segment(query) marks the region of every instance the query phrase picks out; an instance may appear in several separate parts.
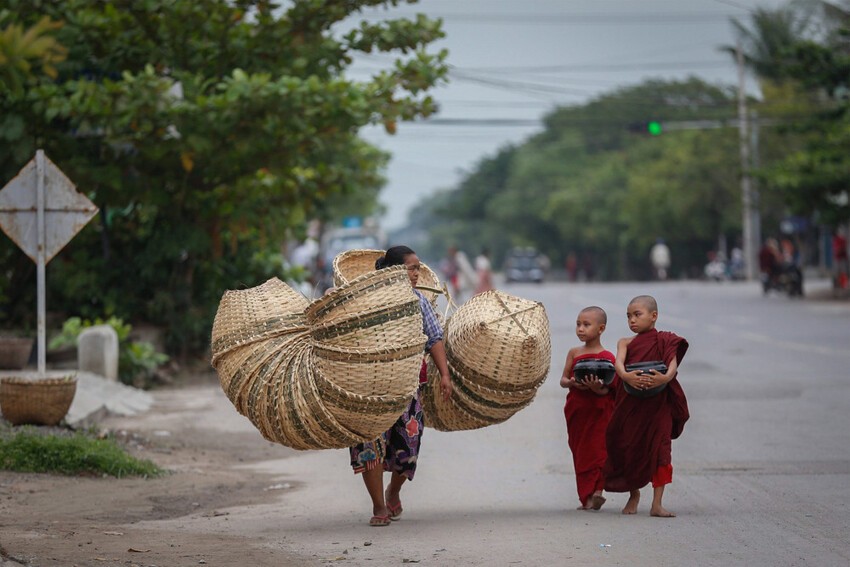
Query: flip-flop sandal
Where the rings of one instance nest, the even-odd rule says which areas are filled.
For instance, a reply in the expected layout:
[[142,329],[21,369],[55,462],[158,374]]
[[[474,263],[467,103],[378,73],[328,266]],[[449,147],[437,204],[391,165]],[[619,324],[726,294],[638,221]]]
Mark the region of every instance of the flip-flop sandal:
[[389,518],[394,521],[399,520],[403,510],[401,503],[400,502],[396,505],[392,505],[388,503],[386,504],[389,512]]
[[382,527],[390,525],[390,516],[372,516],[368,524],[372,527]]

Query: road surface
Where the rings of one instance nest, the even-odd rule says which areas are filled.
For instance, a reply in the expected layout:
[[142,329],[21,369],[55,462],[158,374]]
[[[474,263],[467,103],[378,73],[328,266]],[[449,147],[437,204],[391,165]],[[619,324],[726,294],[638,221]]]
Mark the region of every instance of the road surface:
[[[341,562],[346,565],[588,565],[847,566],[850,560],[850,302],[794,300],[779,296],[762,297],[757,284],[663,283],[523,285],[504,286],[505,291],[545,303],[554,340],[550,376],[531,405],[505,423],[476,431],[444,433],[427,429],[417,476],[401,493],[405,511],[401,520],[384,529],[367,527],[371,506],[361,480],[349,470],[347,451],[317,451],[244,466],[299,488],[274,494],[267,503],[230,509],[227,520],[179,518],[156,522],[156,529],[194,530],[244,536],[265,547],[293,553],[309,565]],[[578,343],[573,331],[576,313],[587,304],[603,306],[610,318],[602,343],[614,351],[618,337],[629,335],[624,312],[631,296],[652,293],[660,305],[659,329],[673,330],[690,340],[690,350],[680,369],[680,379],[689,398],[691,417],[681,438],[673,443],[674,482],[665,492],[665,506],[679,515],[673,520],[648,516],[651,487],[644,490],[638,516],[621,516],[626,494],[610,494],[601,512],[576,512],[575,484],[562,410],[565,392],[557,385],[567,350]],[[220,392],[213,392],[223,413],[232,410]],[[233,419],[221,419],[217,426],[233,429]]]

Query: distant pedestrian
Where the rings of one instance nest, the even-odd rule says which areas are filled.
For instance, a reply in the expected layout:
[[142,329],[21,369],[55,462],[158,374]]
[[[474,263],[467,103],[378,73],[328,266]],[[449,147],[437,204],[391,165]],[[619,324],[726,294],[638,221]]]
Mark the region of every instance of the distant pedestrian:
[[577,281],[578,271],[578,260],[575,252],[570,251],[568,254],[565,261],[565,268],[567,273],[567,277],[569,282],[573,283]]
[[585,344],[569,349],[560,381],[561,387],[569,389],[564,408],[569,446],[572,453],[578,496],[581,504],[579,510],[599,510],[606,500],[602,495],[604,480],[602,472],[606,459],[605,433],[613,411],[617,379],[608,387],[597,378],[582,382],[575,380],[574,369],[576,362],[586,359],[605,359],[614,363],[615,355],[604,349],[601,343],[601,336],[607,324],[607,316],[604,310],[594,305],[583,309],[578,315],[576,323],[576,335]]
[[833,233],[832,244],[833,266],[835,274],[835,287],[838,289],[848,289],[848,276],[850,276],[850,265],[848,261],[847,241],[842,230],[838,229]]
[[654,274],[657,279],[662,281],[667,279],[668,273],[671,263],[671,257],[670,250],[663,238],[658,238],[650,251],[650,260],[654,270]]
[[[665,485],[672,482],[671,441],[679,437],[689,416],[685,395],[677,379],[677,371],[688,348],[688,342],[674,333],[656,330],[655,326],[658,316],[657,302],[653,297],[646,295],[633,298],[627,309],[628,325],[634,336],[621,339],[618,343],[615,367],[621,380],[612,417],[606,433],[607,460],[604,469],[606,491],[630,493],[629,499],[622,511],[623,514],[636,514],[640,497],[640,489],[651,482],[653,487],[653,499],[649,514],[658,517],[675,517],[661,505]],[[667,372],[627,370],[627,366],[635,363],[662,361],[667,367]]]
[[452,296],[456,296],[459,292],[459,271],[456,258],[457,250],[455,246],[449,246],[446,257],[441,260],[440,265],[440,270],[445,280],[448,284],[449,289]]
[[474,292],[476,295],[493,289],[492,276],[492,268],[489,256],[489,251],[487,248],[483,248],[481,252],[475,259],[475,268],[477,276],[477,284]]

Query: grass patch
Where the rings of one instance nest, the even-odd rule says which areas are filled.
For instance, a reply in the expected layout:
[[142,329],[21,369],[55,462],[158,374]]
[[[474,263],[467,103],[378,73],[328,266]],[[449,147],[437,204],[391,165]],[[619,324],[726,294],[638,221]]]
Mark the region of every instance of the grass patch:
[[100,476],[109,475],[114,477],[137,476],[149,477],[161,475],[163,471],[150,461],[138,459],[130,455],[112,438],[97,438],[78,432],[68,434],[42,433],[36,428],[26,426],[18,428],[0,428],[0,469],[21,472],[53,473],[67,475],[88,474]]

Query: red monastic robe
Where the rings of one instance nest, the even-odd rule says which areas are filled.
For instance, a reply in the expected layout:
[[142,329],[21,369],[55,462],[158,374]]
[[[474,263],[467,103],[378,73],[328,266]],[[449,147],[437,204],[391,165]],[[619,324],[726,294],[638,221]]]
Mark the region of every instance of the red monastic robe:
[[[663,391],[654,397],[640,398],[627,394],[621,384],[618,390],[614,410],[606,434],[606,441],[608,457],[604,467],[605,490],[612,492],[624,492],[640,489],[652,480],[654,486],[666,484],[672,480],[671,452],[671,440],[679,437],[689,416],[686,397],[678,380],[675,376]],[[662,360],[669,366],[674,357],[679,365],[688,349],[687,340],[672,333],[654,329],[638,335],[629,343],[625,364]]]
[[[586,506],[589,499],[595,491],[603,489],[604,481],[602,468],[606,460],[605,433],[614,408],[614,398],[619,379],[615,377],[615,381],[609,387],[609,394],[601,396],[589,390],[570,389],[567,395],[564,410],[567,425],[568,441],[573,457],[578,495],[582,505]],[[573,361],[573,368],[579,360],[601,358],[615,362],[615,356],[607,350],[598,353],[579,355]],[[569,374],[572,376],[572,367]]]

